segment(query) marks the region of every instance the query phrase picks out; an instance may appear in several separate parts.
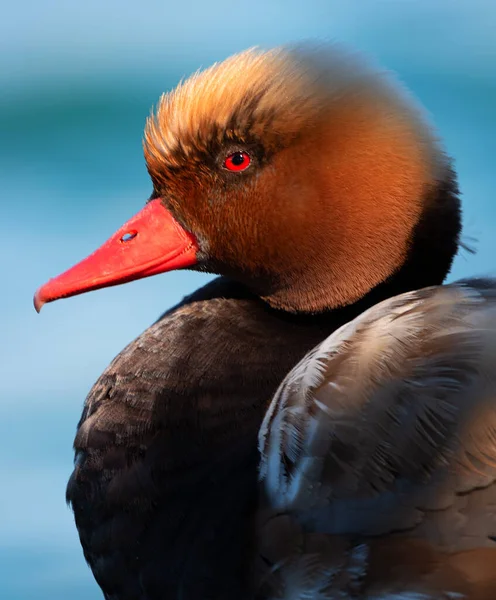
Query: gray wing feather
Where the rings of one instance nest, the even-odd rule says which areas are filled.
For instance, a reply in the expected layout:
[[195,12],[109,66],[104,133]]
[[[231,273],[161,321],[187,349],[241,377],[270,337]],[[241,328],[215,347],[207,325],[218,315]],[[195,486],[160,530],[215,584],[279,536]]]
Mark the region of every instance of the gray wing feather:
[[377,305],[333,334],[303,359],[284,380],[272,402],[260,431],[261,477],[274,508],[309,509],[336,500],[369,497],[392,490],[399,480],[417,483],[427,481],[449,465],[456,478],[457,491],[486,485],[494,480],[496,461],[496,287],[478,289],[476,285],[454,284],[401,295]]
[[[298,551],[278,548],[269,526],[261,527],[261,552],[273,565],[287,564],[279,572],[285,592],[273,598],[298,598],[297,589],[309,589],[308,578],[323,591],[308,598],[338,598],[337,590],[352,589],[354,578],[349,559],[362,543],[374,560],[376,575],[382,560],[387,562],[395,537],[401,535],[405,566],[416,562],[422,553],[435,565],[440,554],[475,550],[492,554],[465,559],[463,570],[487,564],[491,581],[496,565],[494,537],[496,528],[496,282],[473,280],[404,294],[378,304],[332,334],[304,358],[282,382],[268,410],[258,437],[261,456],[260,478],[266,499],[267,523],[279,520],[281,535],[298,541]],[[443,575],[429,576],[437,583],[424,586],[420,577],[399,574],[390,586],[382,575],[360,598],[475,598],[480,596],[460,594],[455,590],[469,588],[467,576],[446,562]],[[311,536],[331,542],[332,549],[344,545],[340,555],[318,551],[319,561],[311,561],[312,552],[304,547]],[[357,585],[361,588],[360,578],[370,577],[370,565],[363,564]],[[453,590],[448,586],[455,580],[454,571],[465,582]],[[429,551],[417,549],[417,543],[426,544]],[[346,574],[348,584],[337,583]]]

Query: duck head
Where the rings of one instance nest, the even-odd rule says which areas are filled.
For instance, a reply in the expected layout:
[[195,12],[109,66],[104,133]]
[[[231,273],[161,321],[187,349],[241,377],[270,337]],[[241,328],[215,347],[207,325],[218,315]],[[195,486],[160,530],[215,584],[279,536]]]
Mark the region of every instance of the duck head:
[[351,304],[398,276],[406,289],[442,282],[456,253],[460,226],[459,204],[450,164],[420,112],[407,95],[382,74],[358,58],[334,47],[298,46],[263,52],[249,50],[195,75],[161,98],[156,111],[147,121],[144,138],[145,157],[154,190],[146,206],[91,256],[41,287],[34,297],[37,310],[48,301],[178,268],[190,268],[227,275],[242,282],[272,306],[293,312],[317,312]]

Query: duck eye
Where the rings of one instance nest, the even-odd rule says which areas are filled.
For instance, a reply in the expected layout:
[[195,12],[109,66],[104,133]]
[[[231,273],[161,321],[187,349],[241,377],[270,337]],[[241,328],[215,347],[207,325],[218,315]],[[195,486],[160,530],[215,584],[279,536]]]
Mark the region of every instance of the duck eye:
[[242,151],[238,151],[231,154],[226,158],[223,166],[228,170],[236,172],[243,171],[248,168],[251,162],[250,156],[246,152]]

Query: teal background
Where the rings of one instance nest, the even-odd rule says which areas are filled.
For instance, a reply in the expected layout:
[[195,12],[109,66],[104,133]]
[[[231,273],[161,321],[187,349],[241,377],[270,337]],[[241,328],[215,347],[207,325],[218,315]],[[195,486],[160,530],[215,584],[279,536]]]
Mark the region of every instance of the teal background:
[[151,190],[142,156],[141,137],[144,120],[162,92],[174,86],[182,76],[252,45],[270,46],[306,38],[336,39],[360,48],[397,73],[429,110],[458,168],[464,204],[466,238],[476,238],[477,255],[460,254],[450,277],[494,273],[496,214],[494,204],[496,185],[496,5],[493,1],[379,0],[263,0],[186,2],[113,0],[21,0],[2,4],[0,27],[0,200],[1,204],[0,303],[0,595],[3,600],[91,600],[102,597],[84,561],[70,513],[63,498],[72,460],[71,442],[86,392],[114,355],[170,305],[206,281],[208,277],[183,271],[97,292],[47,306],[39,317],[31,306],[32,295],[37,286],[86,255],[143,205]]

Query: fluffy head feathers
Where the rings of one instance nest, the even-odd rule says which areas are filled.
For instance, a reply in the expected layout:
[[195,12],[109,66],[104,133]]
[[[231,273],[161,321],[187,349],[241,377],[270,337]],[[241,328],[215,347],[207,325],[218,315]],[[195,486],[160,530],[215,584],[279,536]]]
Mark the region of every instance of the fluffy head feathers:
[[[156,111],[147,122],[144,141],[145,155],[155,190],[181,223],[199,238],[204,254],[203,268],[241,279],[272,305],[290,310],[313,311],[352,303],[399,270],[408,258],[415,232],[426,211],[446,198],[437,191],[444,185],[450,198],[445,207],[454,214],[458,209],[449,163],[417,107],[387,76],[354,55],[332,46],[303,45],[267,51],[249,50],[198,73],[161,98]],[[226,156],[238,149],[249,153],[253,160],[246,173],[230,174],[223,167]],[[444,278],[457,242],[453,242],[439,271]],[[458,239],[457,212],[447,237]],[[439,275],[424,284],[440,283]]]

